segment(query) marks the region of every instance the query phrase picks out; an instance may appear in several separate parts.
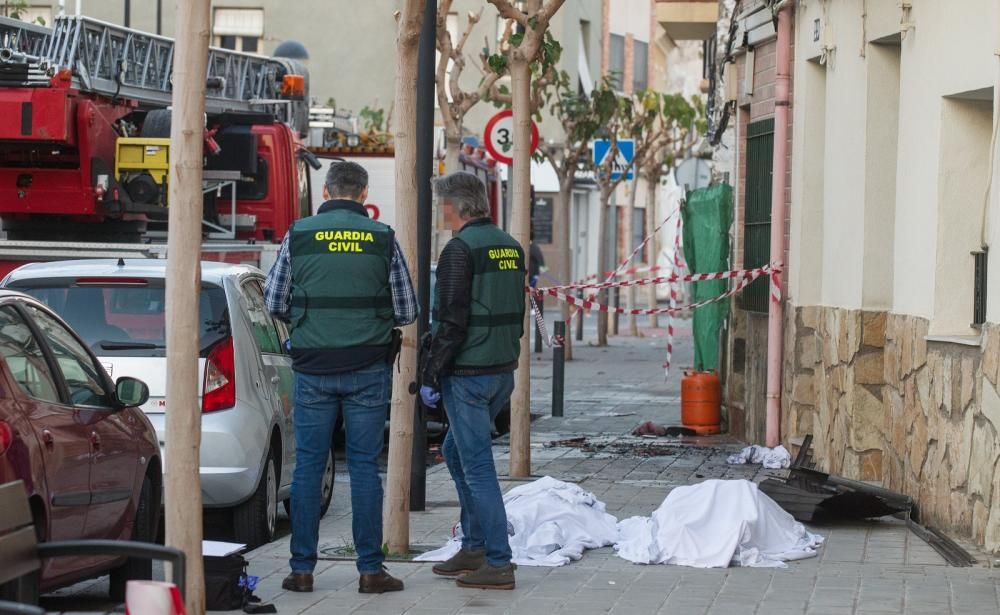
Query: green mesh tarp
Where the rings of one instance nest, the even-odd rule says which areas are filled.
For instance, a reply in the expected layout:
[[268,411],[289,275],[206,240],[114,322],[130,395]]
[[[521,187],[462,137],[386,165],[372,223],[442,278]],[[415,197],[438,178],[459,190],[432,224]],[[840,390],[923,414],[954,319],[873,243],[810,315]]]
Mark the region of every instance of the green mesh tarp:
[[[682,210],[683,224],[683,250],[687,265],[692,273],[709,273],[729,270],[729,231],[733,215],[733,195],[731,186],[723,183],[688,192],[686,204]],[[722,324],[728,313],[728,301],[720,301],[695,310],[693,318],[693,332],[695,348],[695,368],[699,370],[718,369],[719,335]],[[693,303],[716,297],[726,292],[730,285],[726,279],[691,283]]]

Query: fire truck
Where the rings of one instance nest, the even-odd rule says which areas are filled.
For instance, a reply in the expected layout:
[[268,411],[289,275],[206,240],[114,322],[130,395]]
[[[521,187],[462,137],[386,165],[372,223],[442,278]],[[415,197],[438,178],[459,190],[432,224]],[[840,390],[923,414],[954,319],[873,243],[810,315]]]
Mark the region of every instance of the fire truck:
[[[0,242],[0,276],[23,263],[70,258],[119,256],[164,258],[168,206],[170,109],[174,40],[81,16],[57,17],[51,28],[0,17],[0,221],[7,241]],[[203,259],[250,263],[267,268],[291,222],[311,213],[310,168],[320,168],[318,159],[304,146],[309,124],[308,73],[300,61],[210,48],[206,81]]]

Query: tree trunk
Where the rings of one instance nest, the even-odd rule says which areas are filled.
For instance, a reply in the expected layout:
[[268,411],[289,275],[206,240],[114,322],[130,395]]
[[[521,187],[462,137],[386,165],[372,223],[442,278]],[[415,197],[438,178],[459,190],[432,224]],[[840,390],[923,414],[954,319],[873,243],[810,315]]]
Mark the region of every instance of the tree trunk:
[[[639,182],[639,175],[637,169],[635,172],[635,178],[632,183],[632,188],[626,212],[625,234],[625,246],[627,255],[631,255],[631,251],[635,249],[634,240],[634,218],[635,206]],[[626,308],[630,311],[636,308],[636,286],[630,286],[626,288]],[[627,323],[629,335],[636,337],[639,335],[637,323],[637,319],[635,315],[630,313],[627,318]],[[635,279],[635,275],[630,275],[628,279]],[[635,262],[629,264],[635,266]]]
[[446,141],[445,168],[445,173],[451,173],[460,170],[461,166],[459,158],[462,146],[461,141],[461,136],[460,131],[454,132],[448,130],[445,135]]
[[185,610],[191,615],[202,615],[205,611],[205,589],[202,554],[203,527],[200,476],[201,415],[198,397],[199,376],[198,311],[200,288],[200,248],[203,212],[202,176],[203,172],[205,78],[208,54],[209,0],[178,0],[176,7],[178,30],[173,80],[169,191],[170,195],[167,275],[166,286],[167,389],[171,392],[171,411],[166,414],[166,465],[165,469],[166,543],[183,551],[186,558]]
[[[510,64],[512,83],[514,134],[513,154],[511,228],[513,237],[521,244],[527,254],[530,244],[530,167],[531,117],[530,94],[531,76],[529,62],[513,53],[514,57]],[[526,306],[524,332],[520,341],[521,345],[519,365],[515,375],[515,388],[511,404],[510,461],[509,476],[514,477],[526,477],[530,475],[530,345],[531,319],[530,306]]]
[[[396,238],[404,255],[409,262],[415,262],[417,250],[416,105],[418,46],[426,0],[406,0],[398,25],[395,94],[395,107],[398,118],[394,136],[395,164]],[[409,516],[410,482],[415,402],[411,387],[416,380],[417,348],[415,326],[403,327],[403,341],[399,361],[399,371],[393,374],[387,485],[384,511],[385,539],[390,553],[405,554],[409,552]]]
[[[604,281],[603,273],[607,267],[608,255],[609,227],[608,229],[609,203],[612,192],[611,189],[602,187],[600,195],[599,216],[598,245],[597,262],[598,282]],[[597,346],[608,346],[608,313],[604,311],[598,311],[597,318]],[[597,302],[607,306],[609,294],[607,289],[601,289],[597,296]]]
[[[650,235],[646,248],[648,256],[647,260],[651,269],[658,264],[659,252],[659,235],[653,231],[659,223],[659,219],[657,210],[659,186],[659,179],[654,177],[649,179],[646,197],[646,211],[647,231]],[[657,285],[648,285],[647,292],[648,309],[652,310],[657,308]],[[658,328],[659,324],[658,315],[654,313],[649,315],[649,327]],[[657,277],[657,272],[650,271],[649,277]]]
[[[555,209],[555,221],[557,229],[557,250],[562,255],[563,265],[559,273],[562,285],[573,282],[572,273],[573,249],[571,235],[572,187],[572,170],[568,179],[560,180],[560,191],[557,197]],[[573,315],[568,302],[560,301],[560,317],[567,325],[564,343],[564,359],[568,361],[572,360],[572,332],[569,324]]]

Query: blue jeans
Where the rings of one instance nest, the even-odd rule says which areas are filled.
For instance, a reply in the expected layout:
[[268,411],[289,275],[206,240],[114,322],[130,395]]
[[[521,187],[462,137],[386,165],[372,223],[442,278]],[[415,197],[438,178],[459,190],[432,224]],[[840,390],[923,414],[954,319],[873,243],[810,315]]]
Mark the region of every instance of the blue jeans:
[[292,529],[290,566],[293,572],[311,573],[316,566],[321,502],[321,483],[338,413],[343,412],[346,435],[347,462],[350,475],[353,519],[353,534],[359,573],[368,574],[380,571],[384,560],[382,549],[382,513],[383,491],[379,473],[379,457],[383,449],[385,423],[391,388],[391,369],[386,363],[379,363],[356,371],[326,375],[295,374],[294,424],[296,446],[296,464],[291,491],[291,523]]
[[442,447],[447,466],[456,485],[460,502],[463,550],[485,550],[487,562],[492,566],[503,566],[510,563],[512,556],[507,534],[507,520],[492,453],[492,429],[495,418],[509,400],[514,387],[514,378],[512,373],[476,376],[450,376],[442,378],[442,398],[449,421],[449,429]]

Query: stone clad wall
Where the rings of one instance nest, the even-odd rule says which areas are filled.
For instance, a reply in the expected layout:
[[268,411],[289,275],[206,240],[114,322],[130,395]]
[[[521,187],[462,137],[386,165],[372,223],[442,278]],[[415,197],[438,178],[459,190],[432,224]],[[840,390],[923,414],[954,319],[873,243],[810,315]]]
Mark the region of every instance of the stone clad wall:
[[1000,550],[1000,423],[1000,325],[985,326],[983,347],[927,341],[928,321],[919,317],[816,306],[790,307],[786,324],[785,361],[782,428],[785,439],[814,434],[814,455],[821,469],[856,479],[880,481],[887,487],[915,497],[923,520],[951,532],[970,537],[992,551]]

